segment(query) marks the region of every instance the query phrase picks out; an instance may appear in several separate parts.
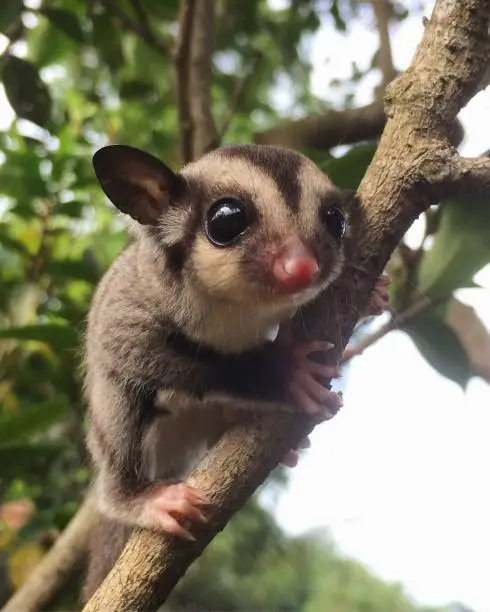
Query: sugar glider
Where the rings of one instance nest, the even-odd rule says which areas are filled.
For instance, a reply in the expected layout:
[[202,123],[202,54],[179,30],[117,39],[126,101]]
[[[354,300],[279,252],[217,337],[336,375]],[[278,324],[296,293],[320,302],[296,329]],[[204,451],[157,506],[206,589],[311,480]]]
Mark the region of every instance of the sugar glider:
[[[335,187],[328,177],[307,157],[284,148],[252,145],[220,147],[176,173],[150,154],[128,146],[114,145],[99,149],[92,161],[103,191],[116,207],[134,219],[135,240],[113,263],[96,289],[88,320],[86,339],[86,387],[90,419],[88,446],[96,470],[95,490],[105,525],[93,551],[85,593],[87,598],[105,576],[123,543],[122,531],[138,526],[162,531],[177,537],[192,538],[192,522],[205,520],[205,495],[183,483],[184,478],[222,434],[235,410],[299,410],[325,419],[339,408],[340,398],[319,380],[334,377],[336,369],[313,360],[310,355],[330,349],[328,341],[286,344],[276,339],[280,326],[337,278],[344,263],[343,237],[346,230],[345,204],[350,195]],[[371,311],[378,311],[387,301],[385,282],[381,280],[372,296]],[[101,560],[101,539],[110,537],[120,543]],[[297,457],[294,449],[283,461],[293,466]]]

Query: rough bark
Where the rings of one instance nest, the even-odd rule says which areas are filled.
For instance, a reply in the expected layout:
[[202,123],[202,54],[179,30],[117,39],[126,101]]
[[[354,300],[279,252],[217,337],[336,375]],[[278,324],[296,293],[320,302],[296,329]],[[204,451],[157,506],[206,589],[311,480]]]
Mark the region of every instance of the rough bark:
[[91,497],[88,497],[83,503],[75,516],[23,586],[18,590],[4,607],[1,612],[35,612],[46,606],[82,561],[87,553],[89,534],[94,522],[95,510]]
[[[308,329],[298,320],[297,333],[302,337],[323,337],[336,342],[338,358],[350,335],[377,276],[381,272],[396,244],[421,212],[454,184],[462,188],[466,166],[471,165],[472,191],[488,186],[489,169],[487,165],[460,160],[447,138],[447,133],[460,108],[466,104],[478,88],[487,62],[490,0],[438,0],[410,68],[389,86],[386,101],[387,123],[376,154],[359,188],[360,206],[355,215],[353,233],[350,238],[349,263],[340,281],[302,315]],[[305,418],[293,415],[266,415],[230,429],[188,481],[208,493],[214,503],[209,511],[210,521],[195,543],[176,541],[151,532],[136,530],[118,561],[103,584],[86,607],[86,611],[127,611],[154,609],[165,600],[173,587],[192,562],[267,476],[285,453],[311,431],[313,424]]]

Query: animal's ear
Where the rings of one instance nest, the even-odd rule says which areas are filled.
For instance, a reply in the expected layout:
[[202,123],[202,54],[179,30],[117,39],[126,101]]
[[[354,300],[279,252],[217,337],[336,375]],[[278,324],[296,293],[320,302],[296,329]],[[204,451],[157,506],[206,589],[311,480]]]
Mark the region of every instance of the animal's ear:
[[142,224],[151,225],[156,225],[160,216],[169,207],[172,193],[176,191],[181,179],[169,168],[155,157],[138,149],[123,145],[111,145],[98,150],[93,157],[93,163],[96,175],[105,194],[119,210],[129,215]]

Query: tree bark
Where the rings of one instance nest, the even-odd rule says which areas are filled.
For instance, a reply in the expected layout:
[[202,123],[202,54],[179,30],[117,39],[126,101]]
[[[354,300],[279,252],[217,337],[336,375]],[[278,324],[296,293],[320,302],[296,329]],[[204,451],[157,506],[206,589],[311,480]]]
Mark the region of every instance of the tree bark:
[[[447,136],[460,108],[466,104],[478,88],[487,63],[490,0],[438,0],[410,68],[389,86],[386,98],[387,123],[376,154],[359,188],[360,207],[354,212],[353,230],[348,243],[348,264],[340,280],[302,314],[305,322],[297,320],[296,331],[301,338],[325,338],[336,343],[338,359],[367,300],[368,295],[394,248],[414,220],[446,190],[465,181],[463,169],[471,162],[459,159]],[[286,452],[311,431],[314,424],[302,415],[264,415],[230,429],[187,481],[207,493],[213,502],[209,512],[209,525],[199,533],[197,543],[177,541],[149,531],[136,530],[112,571],[86,607],[85,612],[152,610],[165,601],[173,587],[192,562],[279,462]],[[478,171],[469,173],[480,187],[488,185],[489,167],[478,162]]]

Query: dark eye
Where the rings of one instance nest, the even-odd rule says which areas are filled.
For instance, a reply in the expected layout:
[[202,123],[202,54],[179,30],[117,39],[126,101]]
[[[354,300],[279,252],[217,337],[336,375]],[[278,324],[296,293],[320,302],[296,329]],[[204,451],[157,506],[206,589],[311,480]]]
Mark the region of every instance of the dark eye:
[[346,221],[344,216],[338,208],[334,207],[331,207],[322,214],[322,218],[328,230],[336,241],[340,241],[344,235],[346,230]]
[[209,240],[214,244],[218,246],[224,246],[234,243],[249,227],[250,221],[246,206],[243,202],[235,198],[229,197],[218,199],[208,210],[205,222],[205,232]]

